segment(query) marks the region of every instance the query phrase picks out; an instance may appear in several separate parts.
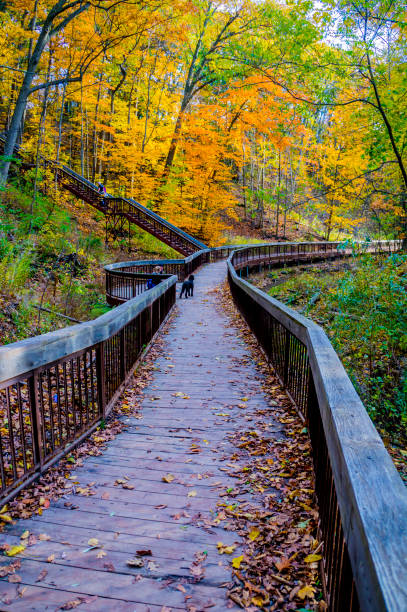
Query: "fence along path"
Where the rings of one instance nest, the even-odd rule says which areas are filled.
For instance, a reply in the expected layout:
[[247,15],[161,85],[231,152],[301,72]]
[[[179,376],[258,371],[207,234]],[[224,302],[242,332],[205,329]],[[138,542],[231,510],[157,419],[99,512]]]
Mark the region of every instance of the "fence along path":
[[[213,262],[233,251],[227,263],[229,283],[236,303],[241,310],[296,407],[306,418],[311,439],[324,562],[323,578],[332,612],[399,610],[407,609],[406,575],[407,525],[407,493],[389,456],[328,339],[320,327],[255,288],[242,278],[263,265],[276,266],[349,255],[334,243],[277,243],[239,248],[232,247],[200,251],[182,260],[163,261],[164,275],[156,275],[157,286],[144,292],[145,278],[157,262],[133,262],[107,267],[107,296],[112,303],[126,302],[96,320],[0,348],[0,395],[3,423],[0,434],[0,464],[3,501],[11,499],[19,490],[30,483],[95,428],[106,417],[145,345],[149,344],[175,301],[175,272],[180,280],[208,260]],[[219,337],[215,313],[208,311],[203,299],[203,312],[190,308],[198,319],[185,319],[178,339],[183,360],[156,383],[170,391],[169,381],[175,376],[193,387],[197,354],[202,354],[212,366],[203,377],[201,368],[195,397],[187,387],[181,390],[199,403],[179,413],[182,426],[187,419],[215,430],[207,409],[208,391],[213,383],[217,392],[225,391],[229,397],[231,389],[221,367],[223,358],[232,359],[229,349],[237,343],[232,330],[223,332],[225,337],[216,356]],[[152,500],[156,482],[161,483],[162,473],[150,468],[157,463],[150,458],[141,468],[144,490],[150,511],[142,516],[131,534],[122,528],[127,538],[115,552],[127,552],[132,535],[141,536],[154,519],[153,510],[166,510]],[[79,542],[88,542],[89,531],[95,528],[94,518],[100,516],[98,528],[105,535],[116,513],[106,503],[115,501],[130,517],[119,515],[123,525],[134,525],[131,502],[124,498],[107,500],[100,497],[107,505],[103,512],[92,512],[89,506],[81,510],[80,517],[93,517],[82,528],[88,531]],[[73,575],[68,573],[68,553],[62,549],[59,575],[53,564],[47,597],[76,593],[68,590],[81,584],[75,577],[83,571],[73,564]],[[162,406],[161,399],[145,405],[149,414],[157,410],[165,418],[166,442],[176,434],[176,402]],[[29,573],[30,563],[39,563],[39,558],[24,560],[27,586],[18,587],[20,593],[32,595],[34,610],[47,608],[35,606],[35,593],[47,587],[37,584],[39,574]],[[103,462],[103,474],[117,478],[116,462],[138,463],[143,459],[127,452],[127,445],[118,462],[114,453]],[[201,287],[208,291],[224,264],[214,263],[202,269]],[[245,388],[256,382],[250,359],[243,360],[238,375]],[[362,245],[376,252],[394,252],[402,247],[398,241]],[[140,446],[140,452],[149,451],[154,440],[153,427],[162,435],[162,423],[147,424],[147,447]],[[61,545],[68,540],[63,522],[50,522]],[[77,515],[55,503],[47,518],[66,512],[65,520]],[[171,551],[178,550],[172,537],[177,531],[166,531],[169,522],[163,522]],[[192,464],[180,447],[184,473],[189,474]],[[8,538],[17,538],[22,532],[19,525],[7,529]],[[215,359],[220,382],[210,380]],[[86,603],[88,610],[101,609],[93,600]],[[196,334],[196,329],[211,326],[206,335]],[[124,587],[119,586],[119,599],[124,604]],[[86,585],[92,584],[95,574],[88,574]],[[129,442],[140,443],[139,431]],[[191,339],[196,347],[190,360]],[[212,604],[220,610],[223,604],[217,600]],[[110,562],[98,571],[111,570]],[[14,587],[2,580],[6,591]],[[165,580],[159,583],[165,590],[169,585]],[[116,573],[129,577],[125,570]]]
[[[22,533],[27,529],[32,534],[46,533],[52,538],[27,548],[21,555],[20,584],[0,583],[0,595],[12,598],[7,608],[17,612],[52,610],[79,597],[98,596],[79,608],[88,611],[156,611],[166,606],[172,610],[191,608],[229,610],[226,587],[219,588],[231,578],[227,555],[219,556],[216,545],[219,540],[228,545],[240,541],[236,533],[218,528],[205,529],[204,521],[216,507],[220,491],[236,483],[222,469],[232,451],[225,437],[228,432],[244,427],[253,407],[267,406],[254,366],[249,364],[249,352],[228,321],[215,307],[217,295],[210,292],[225,276],[225,262],[205,266],[197,273],[195,298],[178,302],[178,312],[165,339],[165,352],[155,364],[154,377],[145,392],[141,419],[129,418],[127,431],[109,443],[103,455],[86,459],[74,475],[79,487],[85,487],[92,482],[95,495],[88,497],[77,495],[56,501],[40,516],[9,526],[0,536],[0,543],[18,544]],[[251,394],[255,397],[247,402],[247,410],[227,409],[234,416],[228,423],[212,409]],[[208,551],[204,580],[194,584],[189,570],[197,552]],[[126,561],[142,549],[151,549],[153,556],[146,558],[145,569],[128,568]],[[98,549],[87,551],[89,538],[97,538],[107,555],[97,559]],[[125,475],[134,490],[125,490],[113,484]],[[161,478],[170,472],[176,478],[172,483],[164,483]],[[175,520],[172,516],[185,512],[192,517]],[[200,454],[191,454],[192,443],[202,448]],[[16,597],[16,587],[24,590],[22,598]],[[44,569],[48,573],[40,582],[36,582]],[[184,577],[184,592],[176,588]],[[243,360],[246,366],[237,370],[236,364]],[[46,562],[50,554],[56,555],[53,563]],[[190,399],[174,396],[178,392],[188,395]],[[101,497],[106,491],[110,494],[108,501]],[[71,502],[79,509],[66,509]],[[196,491],[196,497],[187,497],[190,491]],[[149,561],[153,562],[151,571],[147,565]],[[135,575],[143,578],[135,583]],[[233,556],[241,554],[238,547]]]

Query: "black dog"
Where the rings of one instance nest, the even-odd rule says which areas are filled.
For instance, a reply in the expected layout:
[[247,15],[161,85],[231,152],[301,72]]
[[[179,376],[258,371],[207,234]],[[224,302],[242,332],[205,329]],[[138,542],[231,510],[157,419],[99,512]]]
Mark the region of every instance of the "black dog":
[[185,292],[185,298],[188,298],[189,296],[193,297],[194,283],[194,275],[190,275],[188,279],[183,282],[181,291],[180,296],[181,299],[183,295]]

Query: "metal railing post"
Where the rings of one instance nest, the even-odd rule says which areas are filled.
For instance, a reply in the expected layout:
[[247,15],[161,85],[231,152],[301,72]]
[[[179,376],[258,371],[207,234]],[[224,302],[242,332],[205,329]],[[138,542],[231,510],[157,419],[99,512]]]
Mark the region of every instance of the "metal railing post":
[[105,364],[104,351],[104,342],[102,342],[97,345],[96,350],[96,367],[97,385],[98,405],[98,409],[100,416],[105,416],[106,398]]
[[33,452],[34,464],[41,466],[42,464],[42,440],[40,420],[40,413],[38,405],[37,397],[38,381],[35,372],[28,380],[28,386],[30,409],[32,428]]

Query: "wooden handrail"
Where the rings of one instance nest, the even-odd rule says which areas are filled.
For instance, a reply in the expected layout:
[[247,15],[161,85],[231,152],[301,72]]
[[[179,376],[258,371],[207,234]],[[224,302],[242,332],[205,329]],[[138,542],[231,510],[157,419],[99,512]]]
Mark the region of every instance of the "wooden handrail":
[[[261,291],[239,276],[242,264],[255,267],[259,264],[259,247],[252,246],[233,253],[228,260],[228,277],[234,299],[260,343],[294,403],[307,422],[313,450],[316,495],[319,507],[320,525],[320,537],[323,542],[324,564],[323,575],[331,612],[360,610],[370,612],[407,610],[407,491],[384,445],[325,333],[322,328]],[[280,263],[275,252],[263,254],[262,264],[276,265]],[[394,241],[385,245],[376,243],[375,250],[387,247],[398,250],[402,243]],[[297,249],[296,257],[301,260],[301,249]]]
[[134,371],[134,366],[167,316],[175,302],[177,277],[161,277],[158,285],[148,291],[145,285],[141,294],[94,320],[8,345],[0,347],[0,408],[5,416],[0,432],[0,489],[2,505],[39,476],[62,456],[68,453],[106,418],[127,379]]

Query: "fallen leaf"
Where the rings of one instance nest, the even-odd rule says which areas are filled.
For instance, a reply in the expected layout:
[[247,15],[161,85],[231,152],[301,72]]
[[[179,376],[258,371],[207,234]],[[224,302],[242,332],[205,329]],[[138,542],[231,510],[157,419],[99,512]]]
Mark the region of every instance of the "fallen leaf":
[[197,491],[193,490],[189,492],[187,496],[190,497],[195,497],[197,495]]
[[308,597],[312,598],[315,592],[315,589],[309,585],[306,585],[298,591],[297,595],[300,599],[304,600],[307,596]]
[[193,562],[189,569],[191,574],[195,579],[197,581],[201,580],[204,578],[205,570],[199,563]]
[[98,539],[94,538],[90,538],[88,541],[88,545],[94,547],[100,546],[99,545]]
[[99,551],[98,552],[96,556],[99,559],[104,557],[108,554],[105,551],[101,550]]
[[137,550],[136,553],[139,556],[152,556],[152,551],[149,549],[145,549],[147,550]]
[[32,546],[36,544],[37,542],[37,536],[34,534],[30,534],[27,541],[27,546]]
[[311,554],[307,556],[304,558],[305,563],[313,563],[321,560],[322,558],[322,556],[317,554]]
[[47,541],[51,539],[51,537],[49,535],[45,534],[39,534],[38,538],[39,538],[40,541]]
[[0,519],[4,522],[11,523],[12,521],[12,519],[10,515],[6,514],[0,514]]
[[40,506],[43,506],[45,508],[49,508],[50,504],[50,500],[49,499],[42,496],[41,495],[39,502]]
[[67,602],[61,606],[60,607],[61,610],[69,610],[73,609],[77,607],[83,603],[82,600],[83,599],[74,599],[76,600],[71,600]]
[[26,548],[26,546],[22,545],[15,545],[5,551],[5,554],[8,556],[14,556],[19,553],[24,551]]
[[20,539],[27,539],[29,537],[30,533],[28,530],[25,530],[21,536],[20,535]]
[[43,569],[40,573],[37,579],[36,578],[36,582],[41,582],[46,576],[48,572],[46,569]]
[[24,594],[24,593],[27,589],[27,587],[17,587],[16,591],[18,595],[18,597],[22,598]]
[[55,559],[55,554],[51,554],[47,559],[48,564],[49,563],[53,563]]
[[139,568],[144,566],[144,562],[142,558],[134,558],[126,561],[126,564],[131,567],[139,567]]
[[174,475],[170,474],[168,474],[162,477],[162,481],[167,483],[171,483],[174,479],[175,478]]
[[9,574],[8,581],[11,583],[20,583],[22,579],[18,574],[11,574],[10,576]]
[[153,561],[149,561],[147,564],[147,569],[151,571],[154,571],[158,569],[159,567],[160,566]]
[[275,563],[276,568],[280,571],[284,571],[282,570],[287,569],[290,567],[290,562],[286,557],[282,557],[281,560]]
[[253,541],[258,538],[259,534],[260,536],[260,531],[257,529],[252,529],[249,534],[249,538],[252,542]]
[[236,544],[232,545],[225,545],[221,542],[218,542],[217,545],[218,550],[219,554],[232,554],[234,550],[235,550],[237,546]]
[[251,603],[252,603],[257,606],[260,607],[262,606],[264,602],[262,597],[258,596],[254,596],[253,598],[252,596]]
[[103,566],[107,571],[114,572],[115,572],[115,568],[113,564],[114,563],[108,562],[106,564],[105,562]]
[[241,555],[241,556],[233,558],[232,561],[232,566],[237,569],[239,569],[242,561],[243,561],[243,555]]

